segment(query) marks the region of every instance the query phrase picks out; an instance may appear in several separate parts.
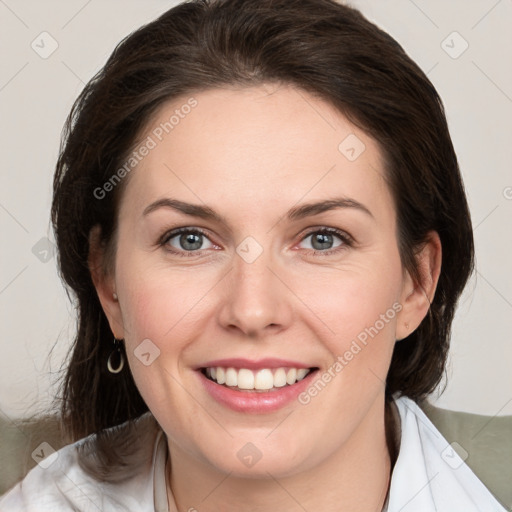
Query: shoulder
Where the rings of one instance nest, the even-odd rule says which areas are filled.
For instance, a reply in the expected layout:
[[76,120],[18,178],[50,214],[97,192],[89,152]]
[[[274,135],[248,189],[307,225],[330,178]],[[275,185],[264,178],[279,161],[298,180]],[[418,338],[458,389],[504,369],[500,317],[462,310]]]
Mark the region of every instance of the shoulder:
[[390,490],[389,510],[400,510],[404,512],[423,510],[435,510],[439,512],[451,512],[455,511],[478,512],[483,510],[491,512],[505,512],[505,510],[466,464],[416,403],[409,398],[401,397],[395,400],[400,417],[401,427],[400,449],[398,458],[393,471]]
[[[138,419],[88,437],[65,447],[47,457],[0,500],[0,509],[4,512],[88,511],[153,510],[153,463],[156,445],[162,434],[161,430],[153,417],[148,413]],[[102,449],[108,446],[108,450]]]

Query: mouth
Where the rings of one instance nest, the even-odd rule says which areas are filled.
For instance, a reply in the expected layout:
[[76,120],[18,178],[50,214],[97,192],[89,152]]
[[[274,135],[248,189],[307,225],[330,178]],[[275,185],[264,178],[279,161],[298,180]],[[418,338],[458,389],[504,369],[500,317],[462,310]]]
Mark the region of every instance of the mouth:
[[312,383],[320,368],[315,366],[309,367],[301,363],[279,359],[265,359],[258,361],[252,361],[244,359],[227,359],[209,362],[195,369],[204,390],[214,402],[237,412],[259,414],[272,413],[286,406],[300,404],[298,398]]
[[199,368],[205,378],[217,384],[235,391],[246,392],[254,392],[258,393],[275,392],[283,388],[293,386],[304,379],[312,373],[318,370],[318,367],[302,368],[290,367],[268,368],[255,369],[215,366]]

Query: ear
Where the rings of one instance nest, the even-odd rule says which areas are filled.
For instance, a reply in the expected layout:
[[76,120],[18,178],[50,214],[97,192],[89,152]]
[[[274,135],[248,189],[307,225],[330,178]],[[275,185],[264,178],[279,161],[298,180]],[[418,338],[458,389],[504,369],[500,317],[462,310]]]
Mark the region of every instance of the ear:
[[115,281],[113,272],[107,270],[107,266],[105,261],[106,253],[104,245],[101,242],[101,227],[97,225],[90,230],[89,237],[89,247],[88,264],[92,280],[94,285],[103,310],[107,318],[113,334],[117,339],[124,339],[124,328],[120,306],[115,294]]
[[415,281],[407,270],[406,272],[400,301],[402,308],[397,318],[396,335],[396,339],[400,340],[410,335],[420,324],[427,314],[434,297],[441,270],[442,254],[442,248],[439,236],[435,230],[428,233],[427,241],[416,256],[416,260],[419,274],[419,281]]

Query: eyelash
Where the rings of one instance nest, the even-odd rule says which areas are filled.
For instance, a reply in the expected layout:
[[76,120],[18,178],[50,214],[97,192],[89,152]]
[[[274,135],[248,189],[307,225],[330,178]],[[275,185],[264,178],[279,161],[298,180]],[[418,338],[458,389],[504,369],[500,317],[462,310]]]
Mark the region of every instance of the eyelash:
[[[314,229],[304,234],[300,241],[302,241],[314,234],[333,234],[340,238],[343,244],[335,248],[323,251],[317,250],[309,250],[313,255],[323,257],[337,253],[348,248],[353,247],[354,243],[354,239],[347,233],[335,228],[324,227],[319,229]],[[181,234],[185,233],[200,234],[209,239],[208,234],[200,228],[179,228],[166,232],[159,240],[158,245],[162,246],[168,252],[181,257],[192,257],[201,254],[202,250],[192,251],[177,251],[166,246],[171,239]]]

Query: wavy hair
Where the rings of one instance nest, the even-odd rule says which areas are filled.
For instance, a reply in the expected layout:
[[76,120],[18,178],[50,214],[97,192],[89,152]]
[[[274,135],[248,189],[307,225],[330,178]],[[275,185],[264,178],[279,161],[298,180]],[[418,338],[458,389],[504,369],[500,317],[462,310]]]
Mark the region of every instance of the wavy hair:
[[442,101],[428,78],[394,39],[365,18],[359,11],[331,0],[192,0],[176,6],[123,39],[104,66],[82,90],[66,122],[54,179],[52,214],[61,276],[76,299],[79,326],[72,346],[62,390],[62,418],[72,440],[139,417],[148,410],[127,367],[116,376],[107,372],[106,361],[112,349],[113,335],[96,294],[88,267],[89,233],[94,226],[101,227],[101,242],[114,259],[118,207],[126,179],[102,199],[93,194],[121,167],[151,116],[166,102],[175,98],[226,85],[248,87],[269,83],[290,84],[328,102],[377,142],[385,161],[385,174],[397,211],[397,237],[403,266],[420,282],[415,256],[432,229],[438,232],[442,245],[442,271],[428,315],[417,329],[395,346],[386,384],[387,399],[397,392],[419,401],[434,390],[443,377],[455,306],[473,268],[474,249],[470,216],[456,156],[449,133]]

